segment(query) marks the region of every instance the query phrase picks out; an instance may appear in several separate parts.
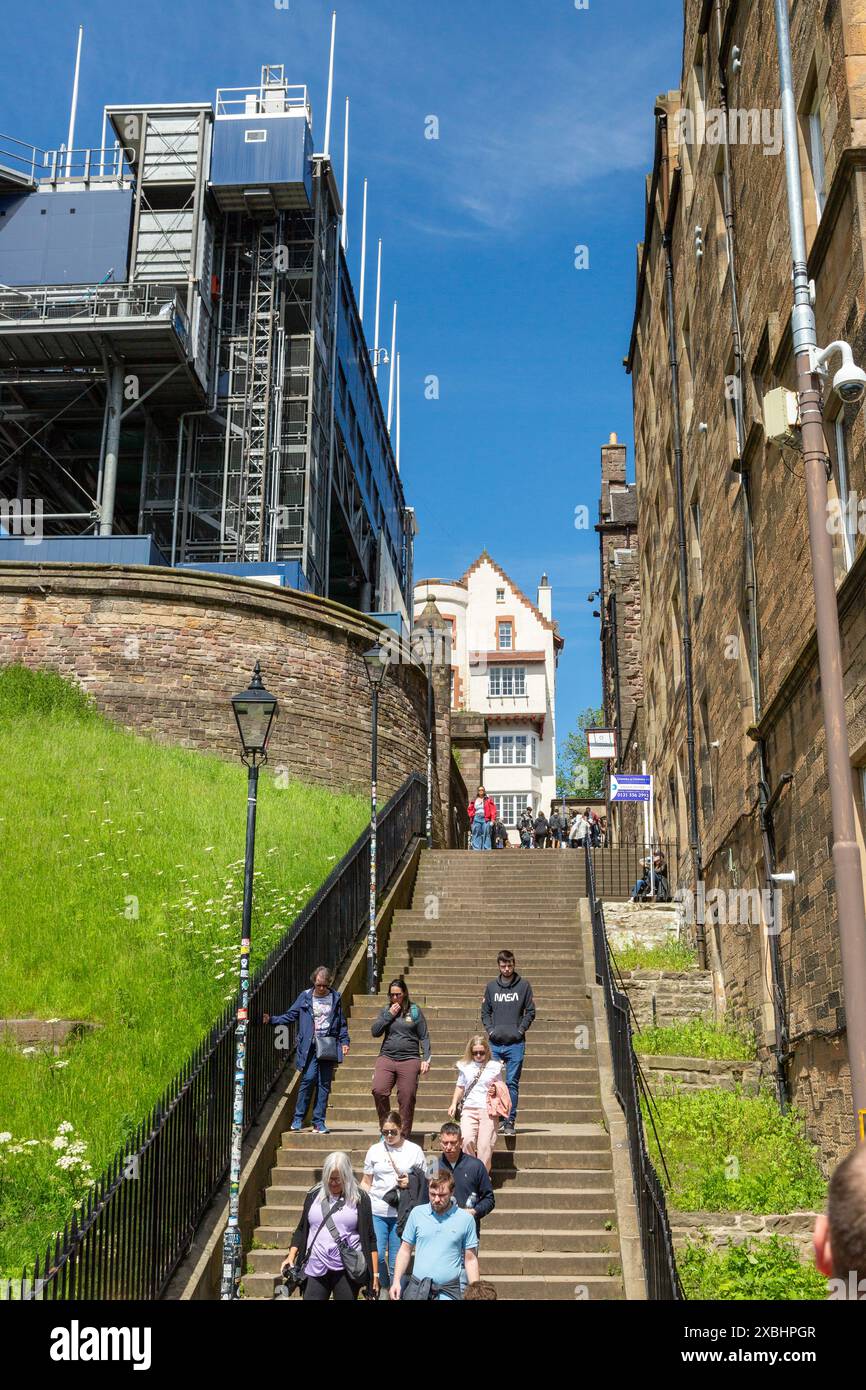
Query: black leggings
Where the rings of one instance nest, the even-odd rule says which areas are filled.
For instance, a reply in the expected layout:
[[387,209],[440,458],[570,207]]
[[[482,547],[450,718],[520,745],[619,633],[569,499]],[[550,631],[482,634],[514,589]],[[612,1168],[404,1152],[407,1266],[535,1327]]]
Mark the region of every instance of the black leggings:
[[328,1270],[321,1276],[309,1276],[306,1282],[303,1297],[303,1301],[329,1301],[332,1295],[335,1301],[356,1301],[356,1288],[350,1281],[344,1271],[334,1271]]

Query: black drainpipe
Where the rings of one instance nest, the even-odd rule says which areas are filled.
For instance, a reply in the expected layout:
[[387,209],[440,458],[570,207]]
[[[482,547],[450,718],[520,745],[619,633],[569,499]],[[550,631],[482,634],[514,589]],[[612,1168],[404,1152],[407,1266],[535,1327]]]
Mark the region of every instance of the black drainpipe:
[[[749,655],[755,724],[759,726],[762,715],[762,696],[758,642],[757,578],[755,563],[748,474],[744,466],[745,425],[743,406],[743,359],[735,260],[735,236],[733,206],[731,158],[728,134],[728,98],[725,56],[726,45],[722,22],[721,0],[714,0],[723,138],[723,209],[726,230],[735,380],[734,410],[738,447],[744,528],[745,591],[749,632]],[[765,739],[757,737],[759,765],[758,794],[767,906],[767,924],[774,1010],[776,1082],[780,1109],[784,1114],[790,1103],[786,1066],[788,1044],[786,1000],[779,934],[775,918],[776,901],[772,876],[777,868],[773,819],[773,808],[779,793],[791,780],[791,773],[784,774],[772,795],[769,790]]]
[[689,835],[697,903],[697,929],[696,942],[701,969],[707,970],[707,952],[704,920],[703,893],[699,886],[703,881],[702,858],[698,824],[692,649],[684,496],[683,464],[673,280],[672,245],[672,231],[668,192],[668,165],[667,112],[656,107],[656,115],[661,124],[663,175],[661,180],[664,228],[665,276],[672,410],[674,462],[678,535],[680,597],[683,632],[682,638],[687,730],[687,738]]

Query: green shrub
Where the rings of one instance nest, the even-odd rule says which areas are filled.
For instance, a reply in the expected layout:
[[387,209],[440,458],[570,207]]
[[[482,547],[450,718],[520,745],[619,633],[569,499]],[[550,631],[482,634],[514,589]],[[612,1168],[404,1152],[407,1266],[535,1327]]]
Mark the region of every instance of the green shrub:
[[[751,1211],[757,1213],[784,1213],[799,1209],[814,1209],[823,1203],[827,1186],[819,1171],[814,1148],[806,1138],[800,1117],[794,1111],[782,1116],[773,1095],[748,1096],[738,1086],[732,1091],[715,1090],[687,1093],[672,1090],[656,1096],[654,1120],[670,1178],[666,1186],[669,1206],[684,1211]],[[654,1130],[644,1117],[650,1152],[661,1179],[665,1179]]]
[[674,971],[684,971],[697,968],[697,955],[695,950],[684,942],[672,940],[661,945],[651,947],[635,946],[621,948],[613,952],[616,964],[621,971],[643,969]]
[[794,1243],[772,1235],[768,1240],[752,1240],[717,1251],[712,1248],[708,1236],[702,1242],[689,1242],[676,1258],[685,1296],[690,1300],[765,1300],[772,1301],[795,1300],[822,1300],[827,1298],[827,1280],[811,1265],[801,1263]]
[[82,720],[97,717],[92,700],[78,685],[53,672],[32,670],[22,665],[0,666],[0,718],[5,719],[59,716]]
[[635,1050],[639,1053],[648,1054],[735,1060],[752,1060],[756,1054],[755,1036],[738,1030],[731,1024],[718,1025],[706,1019],[696,1018],[687,1022],[667,1027],[651,1027],[634,1034]]

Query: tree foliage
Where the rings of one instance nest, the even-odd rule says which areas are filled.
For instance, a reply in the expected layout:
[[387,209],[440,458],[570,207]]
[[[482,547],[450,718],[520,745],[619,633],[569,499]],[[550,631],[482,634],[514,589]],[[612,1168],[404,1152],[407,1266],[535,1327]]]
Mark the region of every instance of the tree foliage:
[[603,708],[588,707],[578,716],[576,729],[569,734],[560,750],[557,774],[557,789],[560,796],[585,796],[589,798],[604,797],[606,793],[607,761],[598,759],[589,759],[587,751],[586,729],[602,727],[604,722]]

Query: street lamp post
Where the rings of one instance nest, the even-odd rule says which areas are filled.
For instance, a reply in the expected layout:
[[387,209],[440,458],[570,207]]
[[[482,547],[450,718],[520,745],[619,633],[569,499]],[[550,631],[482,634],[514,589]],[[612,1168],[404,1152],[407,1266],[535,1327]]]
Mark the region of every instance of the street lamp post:
[[[832,852],[837,900],[846,1025],[856,1136],[861,1139],[866,1122],[866,919],[860,858],[856,838],[853,789],[845,707],[840,634],[831,541],[827,520],[827,479],[822,400],[818,371],[820,360],[808,272],[796,112],[792,72],[788,0],[774,0],[779,63],[788,210],[792,251],[794,298],[792,334],[796,366],[816,618],[816,629],[833,831]],[[846,396],[842,386],[843,398],[860,399],[862,384],[856,394]]]
[[242,746],[241,759],[248,768],[248,788],[242,930],[235,1038],[235,1060],[228,1221],[224,1235],[221,1301],[238,1299],[241,1273],[241,1237],[239,1223],[239,1194],[243,1130],[249,997],[249,969],[258,775],[259,768],[267,759],[266,748],[277,706],[277,700],[264,689],[257,660],[249,689],[231,698]]
[[378,644],[364,653],[364,662],[372,693],[371,736],[371,807],[370,830],[370,874],[367,967],[367,992],[374,995],[377,991],[378,968],[376,917],[377,879],[377,783],[378,697],[386,674],[388,659],[388,652]]

